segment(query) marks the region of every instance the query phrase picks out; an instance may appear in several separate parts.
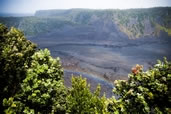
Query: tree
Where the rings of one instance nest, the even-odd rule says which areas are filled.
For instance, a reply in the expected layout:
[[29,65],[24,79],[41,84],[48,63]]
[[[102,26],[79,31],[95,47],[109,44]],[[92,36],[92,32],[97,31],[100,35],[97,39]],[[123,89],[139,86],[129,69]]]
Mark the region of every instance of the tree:
[[71,88],[67,97],[67,112],[73,114],[91,114],[89,113],[96,114],[94,113],[99,114],[107,113],[107,102],[105,96],[104,96],[100,98],[100,87],[99,85],[93,95],[90,90],[90,85],[87,85],[87,81],[81,77],[74,77],[73,75],[72,80],[72,88]]
[[113,112],[126,113],[141,113],[139,114],[155,113],[159,114],[166,113],[171,113],[171,62],[168,62],[164,57],[164,62],[158,61],[158,63],[151,69],[145,72],[143,72],[142,66],[138,65],[136,65],[136,67],[132,69],[132,73],[130,75],[129,73],[129,78],[126,82],[126,80],[116,80],[115,82],[115,86],[114,93],[118,95],[120,99],[116,100],[116,99],[111,100],[110,107],[108,108],[113,109]]
[[34,53],[36,48],[36,45],[29,41],[25,38],[23,33],[12,27],[9,31],[4,25],[0,24],[0,78],[1,82],[0,87],[0,99],[1,105],[0,103],[0,108],[1,112],[3,110],[2,103],[3,98],[7,98],[11,96],[15,95],[16,91],[18,91],[20,87],[19,86],[19,85],[26,76],[26,70],[30,65],[31,57]]
[[45,49],[46,50],[41,50],[35,53],[32,57],[31,67],[27,70],[26,78],[25,78],[21,84],[21,89],[14,97],[10,97],[8,100],[4,98],[3,104],[8,108],[4,111],[7,113],[23,113],[21,112],[28,113],[64,113],[66,109],[65,102],[66,102],[65,97],[66,99],[66,89],[63,83],[62,77],[63,75],[63,70],[61,66],[59,58],[53,59],[50,55],[50,54],[49,50]]

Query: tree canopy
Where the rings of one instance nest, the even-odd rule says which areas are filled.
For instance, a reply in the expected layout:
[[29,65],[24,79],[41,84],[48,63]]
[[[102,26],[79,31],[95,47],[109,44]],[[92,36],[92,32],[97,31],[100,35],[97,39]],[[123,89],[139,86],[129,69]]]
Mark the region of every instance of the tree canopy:
[[36,45],[29,41],[25,38],[24,34],[17,29],[12,27],[9,31],[4,25],[0,24],[0,78],[1,82],[0,87],[0,102],[2,102],[3,98],[7,98],[11,96],[14,96],[15,94],[19,89],[20,88],[19,83],[21,83],[24,78],[26,78],[26,71],[29,66],[30,68],[30,62],[32,58],[30,57],[34,54],[36,47]]

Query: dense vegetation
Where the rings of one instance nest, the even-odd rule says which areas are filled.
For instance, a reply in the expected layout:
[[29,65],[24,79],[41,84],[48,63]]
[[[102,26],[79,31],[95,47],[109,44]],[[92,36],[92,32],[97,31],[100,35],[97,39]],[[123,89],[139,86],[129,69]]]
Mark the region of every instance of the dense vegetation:
[[57,10],[37,11],[35,15],[39,17],[64,17],[73,22],[81,24],[92,24],[91,22],[95,20],[100,20],[105,22],[105,20],[112,21],[119,26],[120,30],[125,33],[131,38],[137,38],[145,36],[152,35],[156,36],[159,35],[160,31],[162,31],[166,32],[169,36],[171,33],[171,22],[170,24],[171,16],[171,9],[170,7],[166,7],[162,8],[158,7],[158,8],[138,9],[118,10],[111,10],[113,9],[105,10],[99,10],[81,9],[60,10]]
[[49,32],[49,30],[55,30],[56,28],[60,29],[61,27],[71,25],[71,26],[76,25],[91,25],[101,22],[99,23],[105,24],[105,20],[113,22],[112,23],[117,25],[121,31],[125,33],[129,38],[134,38],[145,37],[150,35],[155,36],[159,36],[161,31],[165,32],[169,35],[171,35],[171,9],[170,7],[166,7],[162,8],[158,7],[160,8],[137,9],[119,10],[100,10],[80,9],[58,10],[47,10],[37,11],[35,15],[36,16],[28,17],[2,17],[0,18],[0,22],[8,26],[9,27],[14,26],[24,31],[24,32],[27,36],[40,34]]
[[30,36],[42,33],[46,32],[44,33],[46,33],[50,31],[51,30],[55,30],[53,29],[57,28],[59,29],[65,25],[73,25],[73,23],[72,22],[67,20],[63,18],[63,19],[57,17],[53,17],[49,18],[48,17],[44,18],[36,17],[1,17],[0,20],[0,22],[5,24],[5,25],[9,27],[13,26],[17,28],[22,30],[25,34],[25,35]]
[[23,34],[23,33],[13,27],[9,30],[4,26],[1,23],[0,28],[0,74],[1,72],[0,77],[1,82],[0,89],[0,102],[2,102],[3,98],[7,97],[7,98],[16,94],[16,92],[20,89],[20,85],[19,85],[22,81],[22,80],[26,78],[26,74],[27,68],[31,66],[30,62],[32,59],[31,57],[35,52],[36,45],[27,40],[26,39]]
[[128,74],[128,80],[116,80],[115,83],[114,94],[118,96],[117,100],[114,96],[111,98],[106,98],[105,95],[101,97],[100,95],[100,85],[93,94],[90,90],[90,85],[87,84],[86,80],[81,77],[72,77],[72,87],[70,88],[65,87],[63,77],[63,70],[59,58],[52,58],[48,49],[42,50],[38,50],[35,45],[24,37],[23,33],[15,28],[7,29],[4,25],[0,24],[0,77],[1,81],[0,88],[0,101],[1,103],[0,108],[2,114],[4,112],[8,114],[25,113],[32,113],[30,114],[39,113],[52,113],[63,114],[67,113],[76,114],[112,114],[110,113],[119,114],[129,114],[133,113],[148,114],[154,114],[171,113],[171,62],[168,62],[165,57],[163,62],[159,61],[155,66],[144,73],[142,66],[138,65],[132,69],[132,73]]

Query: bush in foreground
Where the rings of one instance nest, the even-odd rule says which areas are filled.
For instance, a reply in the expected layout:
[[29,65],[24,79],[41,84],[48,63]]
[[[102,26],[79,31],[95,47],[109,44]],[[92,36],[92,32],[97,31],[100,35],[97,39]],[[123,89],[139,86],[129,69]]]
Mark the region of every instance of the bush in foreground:
[[0,88],[0,114],[3,110],[2,103],[3,98],[7,98],[11,96],[14,96],[16,92],[20,89],[20,85],[19,85],[26,76],[26,71],[27,69],[30,65],[31,57],[34,53],[36,48],[36,45],[26,39],[23,33],[16,29],[12,27],[9,31],[4,25],[0,24],[0,81],[1,79]]
[[[151,113],[158,114],[167,113],[171,113],[171,63],[166,60],[166,58],[164,58],[164,62],[158,61],[158,63],[151,69],[145,72],[143,72],[142,66],[138,65],[136,65],[136,67],[132,69],[132,73],[127,77],[129,77],[127,81],[125,80],[116,80],[115,82],[115,86],[114,93],[118,95],[119,96],[118,100],[113,99],[113,108],[113,112],[126,113],[140,113],[144,114]],[[110,107],[111,109],[111,104]]]
[[101,97],[100,96],[100,87],[99,85],[94,93],[91,93],[90,89],[90,85],[88,85],[86,79],[84,79],[81,77],[72,77],[72,86],[69,93],[67,97],[67,108],[68,108],[67,112],[73,114],[102,114],[107,113],[107,102],[105,96]]
[[4,98],[3,105],[9,107],[4,111],[7,113],[58,113],[64,113],[66,109],[66,99],[65,101],[66,95],[66,89],[63,83],[62,77],[63,75],[63,70],[60,63],[59,58],[54,59],[50,56],[50,52],[46,49],[45,50],[41,50],[35,53],[32,57],[31,67],[27,70],[26,78],[25,78],[21,84],[21,89],[14,97],[10,97],[8,100]]

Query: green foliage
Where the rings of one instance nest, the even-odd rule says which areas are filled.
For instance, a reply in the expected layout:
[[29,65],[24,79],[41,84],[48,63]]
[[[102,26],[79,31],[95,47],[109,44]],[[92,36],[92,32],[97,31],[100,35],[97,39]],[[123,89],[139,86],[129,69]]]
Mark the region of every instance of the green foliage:
[[159,31],[161,30],[167,33],[169,33],[167,34],[171,36],[171,28],[167,28],[158,24],[155,24],[156,29]]
[[147,71],[148,72],[143,72],[142,67],[143,66],[138,65],[134,68],[132,70],[132,74],[129,74],[129,78],[128,81],[124,80],[116,80],[115,82],[115,86],[114,93],[118,95],[119,95],[119,97],[118,101],[113,100],[113,111],[118,111],[122,113],[138,113],[142,114],[153,113],[168,113],[171,109],[171,82],[171,63],[166,60],[166,58],[164,58],[164,62],[158,61],[158,62],[154,67],[154,68]]
[[65,25],[72,25],[74,24],[70,21],[66,20],[66,18],[54,17],[47,17],[49,18],[41,17],[12,17],[14,18],[10,17],[1,17],[0,20],[0,22],[8,26],[9,27],[13,26],[21,30],[25,33],[26,36],[30,36],[34,35],[32,36],[42,33],[46,33],[52,30],[59,29]]
[[0,24],[0,38],[1,36],[0,40],[4,39],[4,37],[7,33],[8,31],[7,27],[2,24]]
[[51,17],[45,18],[41,17],[43,18],[39,17],[28,17],[26,18],[22,18],[24,19],[20,22],[20,26],[19,27],[25,34],[30,36],[35,35],[42,33],[46,33],[49,32],[53,30],[59,29],[65,25],[72,25],[74,24],[70,21],[69,21],[64,18]]
[[23,17],[0,17],[0,23],[2,23],[6,25],[8,27],[12,27],[19,28],[20,22],[23,22],[21,21],[25,18]]
[[86,79],[82,79],[82,77],[72,77],[72,87],[67,97],[67,108],[68,106],[67,112],[73,114],[106,114],[107,112],[107,103],[105,96],[101,97],[101,98],[99,97],[100,91],[100,87],[99,85],[93,95],[90,90],[90,85],[87,85]]
[[[120,30],[125,33],[131,38],[136,38],[143,37],[149,35],[155,35],[157,36],[162,30],[168,33],[169,37],[171,35],[170,28],[171,12],[170,14],[171,8],[169,7],[167,7],[163,8],[159,7],[157,8],[139,9],[134,9],[122,10],[118,10],[117,13],[117,17],[114,19],[117,21],[115,21],[119,26]],[[162,27],[166,29],[158,29],[159,28],[155,25],[160,24],[161,24]],[[150,29],[148,25],[151,25],[151,27]],[[156,29],[157,29],[159,30],[157,32]],[[152,31],[151,33],[149,32]],[[156,32],[158,33],[155,33]]]
[[[7,98],[14,95],[19,88],[19,84],[26,76],[26,70],[30,65],[31,56],[32,56],[35,51],[36,45],[31,42],[27,40],[26,39],[23,34],[23,33],[16,29],[12,27],[9,31],[4,25],[0,24],[0,78],[1,82],[0,89],[0,102],[2,103],[2,100],[3,98]],[[2,108],[2,104],[1,104],[0,108]]]
[[22,113],[24,109],[25,114],[26,113],[30,112],[35,113],[64,113],[66,108],[65,104],[66,100],[65,101],[66,93],[66,89],[63,83],[62,78],[63,74],[63,70],[60,63],[59,58],[54,59],[50,56],[50,52],[46,49],[45,50],[41,50],[35,53],[32,57],[31,67],[27,70],[27,74],[26,77],[21,84],[21,89],[15,96],[8,99],[4,99],[4,105],[8,108],[4,111],[7,113],[13,112],[14,113]]

